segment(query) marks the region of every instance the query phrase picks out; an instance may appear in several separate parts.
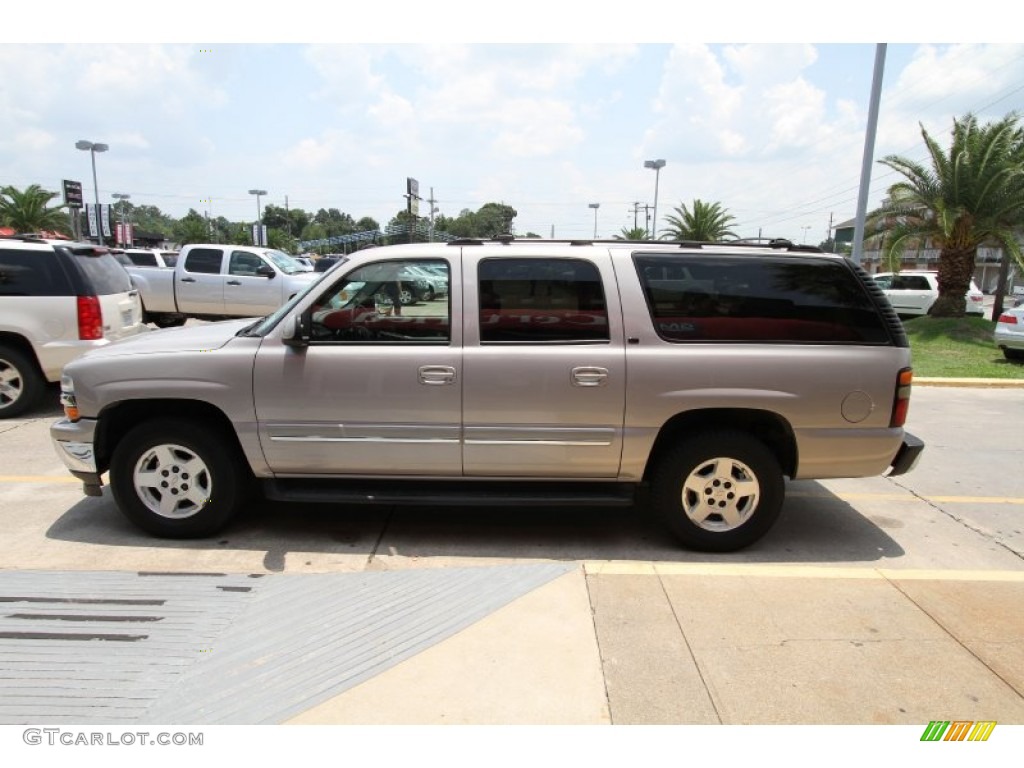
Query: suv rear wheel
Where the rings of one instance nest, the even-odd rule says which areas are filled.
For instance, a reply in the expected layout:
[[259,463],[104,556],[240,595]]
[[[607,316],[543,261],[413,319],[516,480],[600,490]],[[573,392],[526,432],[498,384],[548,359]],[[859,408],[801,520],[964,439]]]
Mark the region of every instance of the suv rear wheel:
[[684,546],[696,550],[722,552],[737,550],[751,544],[762,537],[779,517],[784,496],[784,480],[777,458],[762,442],[742,432],[721,431],[701,434],[689,439],[664,455],[655,468],[652,478],[652,501],[655,508]]
[[45,390],[46,382],[32,359],[16,348],[0,344],[0,418],[12,418],[20,415],[34,407]]
[[240,507],[246,486],[244,471],[235,452],[219,434],[198,423],[157,420],[136,426],[119,442],[112,456],[110,474],[112,491],[118,506],[131,521],[148,532],[167,538],[192,538],[212,535],[224,527]]

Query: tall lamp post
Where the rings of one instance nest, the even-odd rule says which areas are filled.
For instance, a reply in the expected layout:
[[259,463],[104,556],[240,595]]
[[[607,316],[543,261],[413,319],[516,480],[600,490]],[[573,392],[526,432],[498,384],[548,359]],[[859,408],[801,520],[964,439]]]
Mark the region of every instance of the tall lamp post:
[[648,239],[657,239],[656,231],[657,227],[657,216],[658,194],[658,189],[660,177],[660,169],[666,165],[665,159],[658,159],[656,160],[648,160],[644,162],[644,168],[654,169],[656,174],[655,192],[654,196],[653,215],[653,229],[654,238],[651,237],[652,233],[649,229],[648,233]]
[[260,203],[260,197],[267,194],[266,190],[256,189],[250,189],[248,193],[256,196],[258,219],[257,217],[256,244],[262,246],[266,244],[263,243],[262,222],[262,217]]
[[90,152],[91,156],[92,170],[94,185],[94,196],[96,208],[97,230],[97,242],[102,244],[102,227],[99,220],[100,214],[100,208],[96,169],[96,163],[95,156],[97,152],[101,153],[109,150],[109,145],[102,143],[97,143],[84,140],[78,140],[75,145],[77,149]]
[[119,200],[121,203],[121,214],[120,218],[121,222],[121,232],[120,241],[122,245],[128,245],[128,241],[126,225],[125,210],[125,201],[130,199],[130,195],[122,193],[113,193],[112,196],[115,200]]
[[807,240],[807,233],[811,226],[809,225],[805,225],[800,228],[803,230],[803,235],[802,244],[806,244]]
[[587,207],[594,209],[594,239],[597,240],[597,222],[598,208],[600,207],[600,203],[590,203]]

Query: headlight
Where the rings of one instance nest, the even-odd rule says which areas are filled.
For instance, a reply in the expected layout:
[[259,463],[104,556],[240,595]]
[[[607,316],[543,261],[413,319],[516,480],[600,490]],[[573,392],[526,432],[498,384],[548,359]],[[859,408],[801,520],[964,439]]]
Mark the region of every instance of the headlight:
[[74,385],[72,378],[66,374],[61,376],[61,392],[60,401],[67,419],[72,422],[76,422],[80,419],[80,415],[75,396]]

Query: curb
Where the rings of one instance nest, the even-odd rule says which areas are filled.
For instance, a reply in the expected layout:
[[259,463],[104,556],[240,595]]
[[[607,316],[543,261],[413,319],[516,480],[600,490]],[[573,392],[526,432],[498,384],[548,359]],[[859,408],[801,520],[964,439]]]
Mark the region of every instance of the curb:
[[963,378],[914,377],[912,384],[918,386],[943,387],[971,387],[994,388],[1024,388],[1024,379]]

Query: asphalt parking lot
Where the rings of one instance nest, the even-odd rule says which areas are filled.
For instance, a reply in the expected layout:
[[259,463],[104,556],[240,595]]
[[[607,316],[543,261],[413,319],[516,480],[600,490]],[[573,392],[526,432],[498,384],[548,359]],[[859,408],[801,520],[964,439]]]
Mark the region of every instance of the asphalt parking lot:
[[[259,503],[217,539],[178,542],[150,539],[123,520],[109,496],[86,498],[48,444],[47,426],[60,415],[55,405],[0,425],[0,512],[6,524],[0,559],[0,723],[270,723],[777,724],[925,724],[938,718],[1024,723],[1024,492],[1019,477],[1024,451],[1024,389],[917,386],[907,427],[928,444],[917,470],[897,478],[790,483],[782,521],[764,540],[744,552],[716,556],[684,551],[646,510],[389,508]],[[78,677],[68,663],[85,649],[104,660],[110,678]],[[159,672],[134,667],[155,654],[164,660]]]

